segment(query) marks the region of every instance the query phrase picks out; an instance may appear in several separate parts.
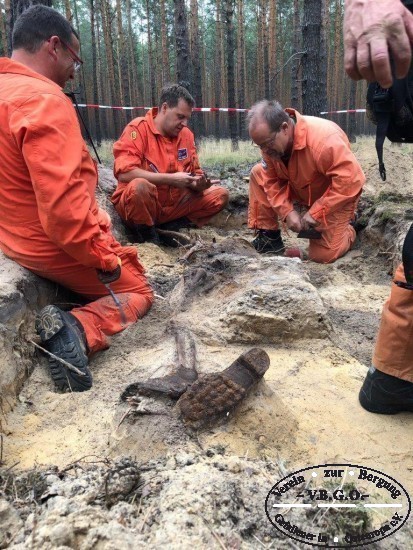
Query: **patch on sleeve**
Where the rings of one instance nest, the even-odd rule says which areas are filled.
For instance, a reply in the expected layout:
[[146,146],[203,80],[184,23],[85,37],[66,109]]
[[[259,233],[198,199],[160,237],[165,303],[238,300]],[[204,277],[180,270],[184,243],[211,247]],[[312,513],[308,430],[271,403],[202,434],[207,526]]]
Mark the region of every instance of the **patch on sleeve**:
[[137,132],[136,131],[132,131],[131,134],[131,138],[132,140],[136,140],[137,134]]
[[261,159],[261,163],[264,169],[266,170],[268,166],[264,159]]
[[184,160],[188,158],[188,153],[187,148],[181,148],[183,149],[178,149],[178,161],[180,161]]
[[159,171],[156,166],[152,163],[151,164],[150,162],[149,167],[153,172],[158,173],[159,173]]

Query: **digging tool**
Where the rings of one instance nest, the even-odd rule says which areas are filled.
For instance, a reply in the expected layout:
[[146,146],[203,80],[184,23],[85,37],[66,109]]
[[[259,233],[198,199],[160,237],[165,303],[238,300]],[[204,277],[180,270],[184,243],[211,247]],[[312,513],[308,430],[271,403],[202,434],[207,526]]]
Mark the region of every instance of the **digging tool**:
[[104,283],[104,285],[107,289],[112,297],[114,302],[118,308],[120,315],[121,321],[121,325],[124,329],[127,323],[126,315],[124,311],[123,307],[120,301],[117,296],[111,288],[109,283]]
[[96,270],[99,281],[106,287],[119,311],[121,320],[121,325],[123,329],[127,323],[126,315],[124,311],[123,307],[119,299],[110,286],[111,283],[119,279],[121,272],[121,264],[119,259],[118,266],[112,271],[105,271],[98,269]]
[[322,236],[320,232],[312,228],[309,229],[300,231],[297,236],[298,238],[313,239],[321,239]]

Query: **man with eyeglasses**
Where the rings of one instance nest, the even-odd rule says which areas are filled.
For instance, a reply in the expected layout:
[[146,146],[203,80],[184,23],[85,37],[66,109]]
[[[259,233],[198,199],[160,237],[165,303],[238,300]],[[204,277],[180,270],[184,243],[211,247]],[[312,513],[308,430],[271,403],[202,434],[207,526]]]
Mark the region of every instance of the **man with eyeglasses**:
[[[86,391],[92,386],[92,376],[88,366],[88,354],[109,347],[108,336],[117,333],[144,316],[152,304],[153,295],[134,247],[123,247],[113,238],[109,215],[97,205],[95,194],[98,179],[96,167],[82,138],[74,107],[62,90],[68,80],[73,79],[75,70],[81,66],[78,35],[66,19],[54,9],[39,4],[28,9],[16,20],[13,32],[13,50],[11,58],[0,58],[0,249],[10,258],[36,274],[58,283],[94,301],[66,312],[53,305],[45,306],[37,316],[36,329],[46,350],[51,353],[49,361],[51,375],[59,390]],[[109,284],[123,307],[117,305],[109,294]],[[68,369],[61,360],[75,367],[76,371]]]
[[309,259],[321,263],[331,263],[346,253],[354,244],[356,233],[351,224],[365,179],[362,169],[352,152],[346,135],[335,123],[324,119],[303,115],[292,109],[285,109],[276,101],[263,100],[253,105],[247,116],[250,137],[261,150],[263,162],[252,169],[250,180],[249,211],[248,226],[259,233],[252,243],[261,254],[267,252],[282,253],[284,248],[277,220],[281,220],[287,228],[296,233],[306,231],[309,236]]

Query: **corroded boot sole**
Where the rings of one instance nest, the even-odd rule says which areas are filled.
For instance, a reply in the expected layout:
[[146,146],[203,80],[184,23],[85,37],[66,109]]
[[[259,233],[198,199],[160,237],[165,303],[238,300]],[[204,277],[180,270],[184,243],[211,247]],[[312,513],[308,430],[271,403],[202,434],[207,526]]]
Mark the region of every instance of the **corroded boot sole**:
[[177,405],[180,414],[186,424],[191,427],[198,428],[212,423],[232,410],[240,403],[263,376],[271,364],[268,355],[263,349],[253,348],[242,355],[221,373],[215,373],[202,376],[190,386],[178,401]]

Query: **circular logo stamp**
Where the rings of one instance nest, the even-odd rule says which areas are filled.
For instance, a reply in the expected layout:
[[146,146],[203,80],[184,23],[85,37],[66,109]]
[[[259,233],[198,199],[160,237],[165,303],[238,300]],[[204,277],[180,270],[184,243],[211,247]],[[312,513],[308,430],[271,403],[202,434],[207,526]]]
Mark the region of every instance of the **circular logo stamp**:
[[330,548],[350,548],[372,544],[392,535],[404,525],[408,518],[411,510],[411,500],[403,486],[391,476],[370,467],[348,464],[324,464],[309,467],[293,472],[275,484],[268,494],[265,503],[265,509],[269,520],[281,533],[299,542],[314,546]]

